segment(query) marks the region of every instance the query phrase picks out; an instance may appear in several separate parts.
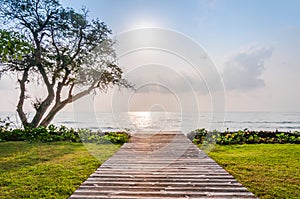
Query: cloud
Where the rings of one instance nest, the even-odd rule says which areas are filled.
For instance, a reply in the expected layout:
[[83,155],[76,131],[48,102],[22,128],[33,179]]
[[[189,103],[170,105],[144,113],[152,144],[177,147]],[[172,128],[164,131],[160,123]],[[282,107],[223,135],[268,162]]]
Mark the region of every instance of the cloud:
[[165,75],[164,79],[158,76],[155,78],[151,79],[151,81],[141,82],[140,83],[138,79],[134,82],[141,87],[138,87],[138,91],[141,93],[155,92],[156,93],[168,93],[172,92],[179,93],[193,92],[197,92],[200,94],[206,94],[209,92],[204,80],[196,76],[190,76],[172,77]]
[[225,62],[223,72],[223,78],[225,85],[226,90],[249,90],[257,88],[264,87],[265,83],[261,76],[265,68],[265,61],[272,56],[273,49],[269,47],[252,46],[252,47],[243,50],[239,52],[232,56],[229,60]]
[[140,67],[132,71],[126,78],[135,84],[135,87],[139,93],[148,93],[152,92],[157,93],[166,94],[174,92],[175,93],[182,93],[195,92],[202,95],[207,95],[208,93],[217,91],[224,88],[219,86],[222,84],[219,74],[215,74],[212,72],[208,73],[203,70],[198,73],[195,69],[194,72],[191,68],[190,71],[176,71],[172,68],[159,65],[149,65]]

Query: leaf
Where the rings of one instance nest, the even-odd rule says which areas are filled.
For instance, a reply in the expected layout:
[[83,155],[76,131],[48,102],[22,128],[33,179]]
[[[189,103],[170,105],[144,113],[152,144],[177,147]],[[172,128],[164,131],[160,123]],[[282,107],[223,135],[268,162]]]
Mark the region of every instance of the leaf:
[[20,53],[18,56],[18,60],[21,61],[22,59],[22,55]]

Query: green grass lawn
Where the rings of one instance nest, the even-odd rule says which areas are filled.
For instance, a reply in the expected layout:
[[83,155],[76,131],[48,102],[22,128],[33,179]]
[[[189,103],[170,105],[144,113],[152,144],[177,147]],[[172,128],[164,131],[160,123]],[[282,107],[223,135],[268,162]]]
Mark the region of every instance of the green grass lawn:
[[300,198],[300,145],[286,144],[258,144],[248,145],[217,145],[209,154],[212,158],[236,178],[241,183],[260,198]]
[[[95,144],[84,145],[80,143],[58,142],[50,143],[4,142],[0,144],[0,198],[68,198],[85,179],[102,163],[119,149],[118,145],[106,144],[97,145]],[[215,160],[242,183],[246,187],[260,198],[300,198],[300,145],[286,144],[255,144],[251,145],[237,145],[221,146],[217,145],[209,154]]]
[[119,147],[111,144],[104,144],[98,145],[94,144],[86,145],[79,143],[62,142],[46,143],[10,142],[0,143],[0,198],[68,198],[85,179],[98,168],[101,163],[102,163],[117,151]]

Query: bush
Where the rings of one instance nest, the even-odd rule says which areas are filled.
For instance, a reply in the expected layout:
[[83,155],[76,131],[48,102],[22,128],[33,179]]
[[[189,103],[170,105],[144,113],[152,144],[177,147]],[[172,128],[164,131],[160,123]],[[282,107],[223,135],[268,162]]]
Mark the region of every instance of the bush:
[[8,117],[4,119],[1,119],[0,117],[0,131],[12,129],[10,128],[12,123],[13,122],[11,122],[9,117]]
[[100,132],[92,132],[91,130],[87,129],[78,129],[78,132],[82,142],[97,143],[103,143],[104,141],[103,136],[104,138],[104,133]]
[[124,132],[105,132],[107,133],[99,132],[92,132],[91,130],[83,129],[79,129],[79,134],[81,138],[82,142],[103,143],[108,143],[119,144],[121,145],[127,142],[128,142],[130,137],[128,133]]
[[127,142],[128,142],[130,137],[128,133],[124,132],[107,132],[109,133],[105,133],[104,139],[109,141],[114,144],[119,144],[121,145]]
[[282,144],[287,143],[300,144],[300,135],[297,131],[293,133],[289,132],[282,132],[274,131],[276,132],[268,131],[250,131],[247,129],[237,131],[229,132],[231,131],[219,132],[216,131],[210,132],[204,129],[198,129],[191,132],[190,135],[195,135],[193,141],[196,144],[215,143],[223,145],[236,144],[246,144],[269,143],[280,143]]
[[44,142],[63,141],[80,142],[80,138],[77,132],[72,128],[66,128],[65,126],[57,127],[53,125],[49,125],[49,127],[41,127],[33,128],[27,127],[24,129],[12,129],[6,130],[0,129],[0,138],[1,140],[10,141],[31,141],[29,142],[38,141]]
[[87,129],[78,129],[77,131],[72,128],[68,128],[64,126],[58,127],[52,124],[47,127],[41,127],[33,128],[27,127],[24,129],[11,129],[10,124],[5,121],[0,120],[0,142],[5,141],[26,141],[33,142],[37,141],[42,142],[67,141],[74,142],[83,142],[100,143],[104,143],[123,144],[128,141],[130,136],[125,132],[111,132],[107,133],[97,132],[93,132]]

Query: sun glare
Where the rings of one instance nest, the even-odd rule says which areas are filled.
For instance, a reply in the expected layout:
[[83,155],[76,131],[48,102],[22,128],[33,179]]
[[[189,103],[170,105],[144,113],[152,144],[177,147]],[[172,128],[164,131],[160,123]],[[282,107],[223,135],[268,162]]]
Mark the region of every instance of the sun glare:
[[162,22],[152,17],[141,17],[139,18],[133,18],[133,20],[129,24],[128,29],[133,29],[150,28],[162,28],[163,26]]
[[133,125],[138,128],[140,129],[151,126],[152,120],[151,113],[149,112],[134,112],[130,115],[130,119]]

